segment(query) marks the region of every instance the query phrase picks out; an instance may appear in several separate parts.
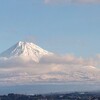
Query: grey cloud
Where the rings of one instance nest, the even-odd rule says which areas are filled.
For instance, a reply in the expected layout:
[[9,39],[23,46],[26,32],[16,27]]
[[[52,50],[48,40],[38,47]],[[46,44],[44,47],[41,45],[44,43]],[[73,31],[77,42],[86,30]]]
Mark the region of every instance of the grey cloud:
[[70,4],[73,3],[83,3],[81,4],[85,3],[83,4],[89,4],[100,3],[100,0],[45,0],[43,1],[47,4],[52,3],[59,3],[57,4],[62,3]]

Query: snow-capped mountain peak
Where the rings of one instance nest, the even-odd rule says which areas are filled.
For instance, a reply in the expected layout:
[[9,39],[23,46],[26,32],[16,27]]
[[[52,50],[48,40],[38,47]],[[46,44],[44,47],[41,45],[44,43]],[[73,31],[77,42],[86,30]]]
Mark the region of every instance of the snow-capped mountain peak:
[[32,60],[36,62],[40,62],[39,61],[42,56],[54,54],[52,53],[47,51],[32,43],[19,41],[19,42],[14,45],[7,50],[0,54],[0,57],[11,58],[19,57],[23,59]]
[[[84,66],[84,63],[82,66],[77,58],[71,62],[68,58],[64,56],[64,57],[57,55],[54,54],[45,50],[34,44],[33,43],[25,42],[20,41],[1,54],[0,57],[7,58],[2,60],[2,58],[0,58],[0,85],[5,84],[32,84],[36,82],[37,83],[59,83],[76,82],[74,83],[79,82],[83,84],[84,81],[84,83],[88,82],[91,83],[92,81],[93,85],[95,83],[99,83],[100,85],[100,69],[97,68],[88,64]],[[29,61],[37,62],[39,63],[29,63],[31,62]],[[48,56],[50,55],[50,57],[44,57],[45,55]],[[17,61],[16,59],[17,57]],[[25,62],[24,60],[25,58]],[[28,60],[29,62],[27,62]],[[6,60],[7,59],[9,60]],[[20,60],[21,59],[23,60]]]

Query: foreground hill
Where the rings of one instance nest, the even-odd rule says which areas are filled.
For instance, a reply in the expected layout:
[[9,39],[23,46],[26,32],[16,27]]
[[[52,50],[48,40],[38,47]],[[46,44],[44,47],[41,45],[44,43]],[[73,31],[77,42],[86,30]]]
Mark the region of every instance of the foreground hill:
[[4,95],[0,96],[0,100],[100,100],[100,92],[95,92],[97,93],[93,92],[95,93],[91,92],[92,93],[86,92],[84,92],[80,93],[82,92],[78,93],[80,92],[77,92],[73,93],[68,93],[62,94],[64,93],[60,94],[62,93],[56,94],[46,94],[42,95],[44,94],[36,95],[25,95],[15,94],[11,93],[13,94]]

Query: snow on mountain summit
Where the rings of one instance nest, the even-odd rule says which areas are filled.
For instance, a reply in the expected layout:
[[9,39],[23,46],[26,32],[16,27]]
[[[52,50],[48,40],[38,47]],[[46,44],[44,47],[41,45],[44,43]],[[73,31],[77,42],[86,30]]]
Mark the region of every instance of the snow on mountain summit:
[[32,43],[19,41],[19,42],[14,45],[7,50],[0,54],[0,57],[8,58],[19,57],[25,59],[32,60],[36,62],[39,62],[39,59],[43,56],[47,55],[51,55],[52,53],[47,51]]
[[[0,64],[0,85],[17,84],[25,84],[42,83],[57,83],[78,82],[82,83],[84,82],[91,83],[92,81],[93,85],[95,83],[99,83],[100,85],[100,69],[97,68],[91,65],[81,65],[77,63],[75,64],[73,60],[72,63],[67,61],[66,58],[68,57],[57,56],[54,54],[45,50],[38,46],[32,43],[20,41],[11,47],[7,50],[0,54],[0,59],[1,59]],[[20,58],[26,62],[19,63],[20,59]],[[4,60],[3,62],[1,58],[6,58],[9,61]],[[29,63],[31,62],[29,61],[37,62],[39,63]],[[49,56],[50,54],[50,57],[43,57],[45,56]],[[18,63],[16,59],[16,57],[18,59]],[[27,62],[28,60],[29,62]]]

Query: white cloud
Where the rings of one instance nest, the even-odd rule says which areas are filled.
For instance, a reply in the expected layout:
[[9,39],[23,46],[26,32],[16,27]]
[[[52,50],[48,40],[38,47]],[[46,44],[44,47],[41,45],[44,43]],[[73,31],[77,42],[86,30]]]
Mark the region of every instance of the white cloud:
[[40,63],[51,64],[62,64],[75,65],[88,66],[99,66],[100,65],[100,61],[99,54],[94,57],[86,58],[81,57],[77,57],[71,54],[68,54],[63,56],[59,55],[47,56],[46,58],[46,56],[41,59],[40,62]]
[[48,56],[43,57],[40,61],[40,63],[28,62],[24,61],[20,59],[20,60],[16,58],[17,59],[12,59],[8,60],[6,59],[0,60],[0,85],[19,84],[33,84],[35,82],[40,82],[38,83],[45,82],[58,82],[75,81],[95,81],[100,79],[100,70],[94,66],[100,65],[100,62],[99,53],[96,57],[92,58],[87,58],[77,57],[73,55],[68,54],[63,56],[58,55]]
[[100,3],[100,0],[45,0],[43,1],[47,4],[52,3],[59,3],[57,4],[61,3],[65,3],[67,4],[74,3],[86,3],[84,4],[91,3],[89,4],[94,3]]

